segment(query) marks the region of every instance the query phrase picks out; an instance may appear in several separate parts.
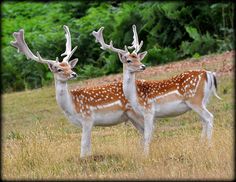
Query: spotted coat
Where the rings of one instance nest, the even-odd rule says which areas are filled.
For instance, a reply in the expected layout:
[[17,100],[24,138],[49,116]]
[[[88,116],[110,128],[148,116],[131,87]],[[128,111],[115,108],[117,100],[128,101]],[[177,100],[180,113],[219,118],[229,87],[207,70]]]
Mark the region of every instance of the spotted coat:
[[[206,79],[206,71],[187,71],[183,73],[166,80],[156,81],[136,80],[137,92],[140,104],[144,106],[148,106],[147,100],[157,97],[172,91],[177,90],[184,99],[188,99],[192,97],[196,94],[197,88],[201,79]],[[125,97],[123,93],[123,85],[122,81],[118,81],[113,83],[89,88],[79,88],[71,90],[72,99],[74,104],[75,104],[75,108],[78,113],[84,113],[87,115],[91,115],[91,107],[99,109],[99,106],[103,106],[118,101],[122,102],[120,108],[125,111],[129,108],[129,102]]]
[[178,91],[180,98],[185,100],[193,98],[197,92],[200,82],[206,80],[207,78],[206,73],[207,72],[203,70],[199,71],[195,70],[197,71],[187,71],[173,77],[169,79],[158,81],[156,81],[136,80],[137,90],[137,94],[139,99],[139,103],[143,106],[148,106],[148,100],[154,99],[159,96],[166,94],[173,91]]

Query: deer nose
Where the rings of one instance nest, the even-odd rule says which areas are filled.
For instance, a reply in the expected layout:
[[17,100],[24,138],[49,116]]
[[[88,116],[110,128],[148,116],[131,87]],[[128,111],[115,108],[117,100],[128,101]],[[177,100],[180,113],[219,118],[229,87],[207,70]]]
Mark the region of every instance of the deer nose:
[[145,65],[141,65],[141,70],[145,70],[146,68],[146,66]]
[[75,78],[77,77],[77,74],[73,72],[72,74],[71,72],[71,76]]

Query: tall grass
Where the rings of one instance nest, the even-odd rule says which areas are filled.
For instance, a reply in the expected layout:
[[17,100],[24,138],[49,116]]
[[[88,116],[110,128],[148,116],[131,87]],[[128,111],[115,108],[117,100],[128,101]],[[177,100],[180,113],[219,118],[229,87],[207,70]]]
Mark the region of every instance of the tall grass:
[[[30,91],[7,94],[3,95],[2,117],[3,121],[2,126],[3,131],[2,142],[2,175],[3,179],[114,179],[227,179],[234,179],[234,132],[233,111],[234,107],[233,102],[233,79],[232,75],[226,76],[219,78],[219,86],[218,93],[224,100],[220,101],[213,96],[207,108],[214,114],[214,125],[212,146],[210,147],[204,142],[200,142],[201,124],[200,120],[197,115],[192,111],[178,117],[157,120],[151,147],[150,157],[146,158],[142,155],[142,148],[140,144],[141,135],[128,123],[106,128],[97,127],[92,130],[92,156],[85,159],[79,159],[80,149],[81,129],[69,123],[60,110],[55,101],[55,91],[53,86]],[[175,73],[164,74],[159,77],[169,77]]]

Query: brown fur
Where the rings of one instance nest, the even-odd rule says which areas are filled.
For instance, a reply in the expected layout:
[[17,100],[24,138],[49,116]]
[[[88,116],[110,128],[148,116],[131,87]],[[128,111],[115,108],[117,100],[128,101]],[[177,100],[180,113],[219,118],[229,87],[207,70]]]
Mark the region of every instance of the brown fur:
[[[206,71],[188,71],[173,77],[171,79],[159,81],[148,81],[138,80],[136,81],[137,87],[137,91],[140,104],[149,107],[147,103],[147,99],[152,99],[158,96],[160,96],[172,91],[177,90],[181,94],[179,95],[176,94],[166,98],[162,98],[157,100],[158,103],[164,103],[175,100],[180,99],[190,100],[195,104],[200,104],[203,98],[203,92],[204,82],[206,79]],[[90,106],[94,107],[101,106],[121,100],[122,107],[112,106],[113,109],[118,109],[127,110],[128,106],[127,107],[128,102],[123,93],[123,83],[120,81],[113,83],[109,84],[90,88],[83,88],[71,90],[72,97],[77,112],[83,112],[89,115],[90,113]],[[201,75],[201,80],[199,78]],[[200,83],[197,85],[198,81]]]
[[[190,99],[199,104],[201,101],[203,97],[203,91],[204,83],[206,80],[206,71],[202,70],[200,71],[187,71],[173,77],[172,78],[160,81],[145,81],[137,80],[136,82],[138,93],[137,91],[138,95],[139,101],[141,105],[147,105],[146,101],[149,99],[153,99],[154,98],[168,93],[172,91],[177,90],[178,91],[180,95],[176,95],[175,98],[170,98],[170,97],[163,99],[158,100],[159,103],[167,102],[173,99],[173,100],[178,99],[182,99],[186,100]],[[198,99],[193,99],[193,98],[197,98]],[[199,100],[197,101],[194,100]]]
[[[89,114],[90,113],[89,108],[91,106],[95,107],[98,106],[102,106],[110,103],[115,102],[120,100],[122,105],[121,109],[125,111],[126,110],[126,106],[128,102],[126,98],[124,96],[122,87],[122,83],[121,81],[109,84],[90,88],[86,88],[76,89],[71,91],[73,102],[74,102],[76,107],[75,107],[77,112],[84,112]],[[118,109],[117,106],[116,109]]]

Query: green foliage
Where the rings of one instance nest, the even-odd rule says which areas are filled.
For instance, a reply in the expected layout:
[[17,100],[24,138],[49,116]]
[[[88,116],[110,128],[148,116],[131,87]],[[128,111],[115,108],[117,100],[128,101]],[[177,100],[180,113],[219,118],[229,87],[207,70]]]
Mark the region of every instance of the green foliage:
[[151,49],[149,49],[147,57],[145,60],[145,61],[146,64],[150,63],[148,64],[154,65],[166,63],[171,61],[175,61],[178,56],[176,50],[168,47],[162,48],[155,47]]
[[186,26],[185,28],[191,38],[195,40],[199,40],[200,38],[200,36],[196,28],[190,26]]
[[217,48],[217,44],[216,39],[215,39],[211,36],[210,36],[208,32],[206,34],[202,35],[199,34],[196,28],[188,26],[185,27],[189,35],[193,40],[192,42],[187,41],[183,41],[180,47],[183,52],[182,56],[193,56],[197,54],[199,54],[201,55],[213,53]]
[[141,51],[147,50],[148,54],[143,62],[148,65],[157,65],[177,60],[188,57],[198,57],[202,55],[217,52],[221,52],[234,49],[234,3],[212,3],[202,2],[198,3],[178,2],[124,2],[120,3],[114,2],[52,2],[48,3],[18,2],[4,2],[2,5],[2,56],[3,60],[2,67],[3,92],[37,88],[52,82],[53,76],[45,65],[41,65],[27,59],[23,56],[18,54],[16,50],[8,44],[13,40],[12,33],[22,28],[25,30],[25,37],[26,41],[33,52],[39,51],[43,58],[54,59],[62,54],[65,49],[65,39],[62,27],[65,24],[70,27],[73,47],[77,45],[79,49],[75,52],[74,57],[78,57],[79,62],[75,70],[83,78],[95,77],[122,71],[122,65],[119,60],[117,54],[106,51],[102,51],[90,33],[94,30],[98,30],[101,26],[105,27],[104,32],[104,38],[106,42],[113,41],[115,47],[122,48],[126,45],[130,45],[132,41],[132,25],[135,24],[137,28],[139,39],[145,41]]
[[[10,90],[21,90],[25,88],[36,88],[42,86],[42,79],[46,80],[49,78],[45,75],[48,75],[49,70],[45,67],[39,64],[36,64],[32,61],[28,61],[24,56],[17,54],[16,50],[11,47],[9,43],[13,40],[12,33],[24,27],[25,33],[25,39],[29,46],[34,52],[39,51],[43,57],[51,59],[55,59],[55,57],[61,54],[62,47],[64,47],[64,36],[62,31],[58,31],[64,25],[70,17],[66,14],[61,14],[60,12],[63,8],[63,4],[55,3],[46,4],[42,3],[28,3],[24,2],[18,3],[11,3],[4,3],[3,6],[3,36],[2,40],[3,52],[3,86],[5,91]],[[45,14],[47,15],[45,18]]]
[[104,72],[103,69],[101,69],[90,64],[87,65],[86,64],[80,72],[80,75],[82,75],[86,78],[101,76],[105,73]]

